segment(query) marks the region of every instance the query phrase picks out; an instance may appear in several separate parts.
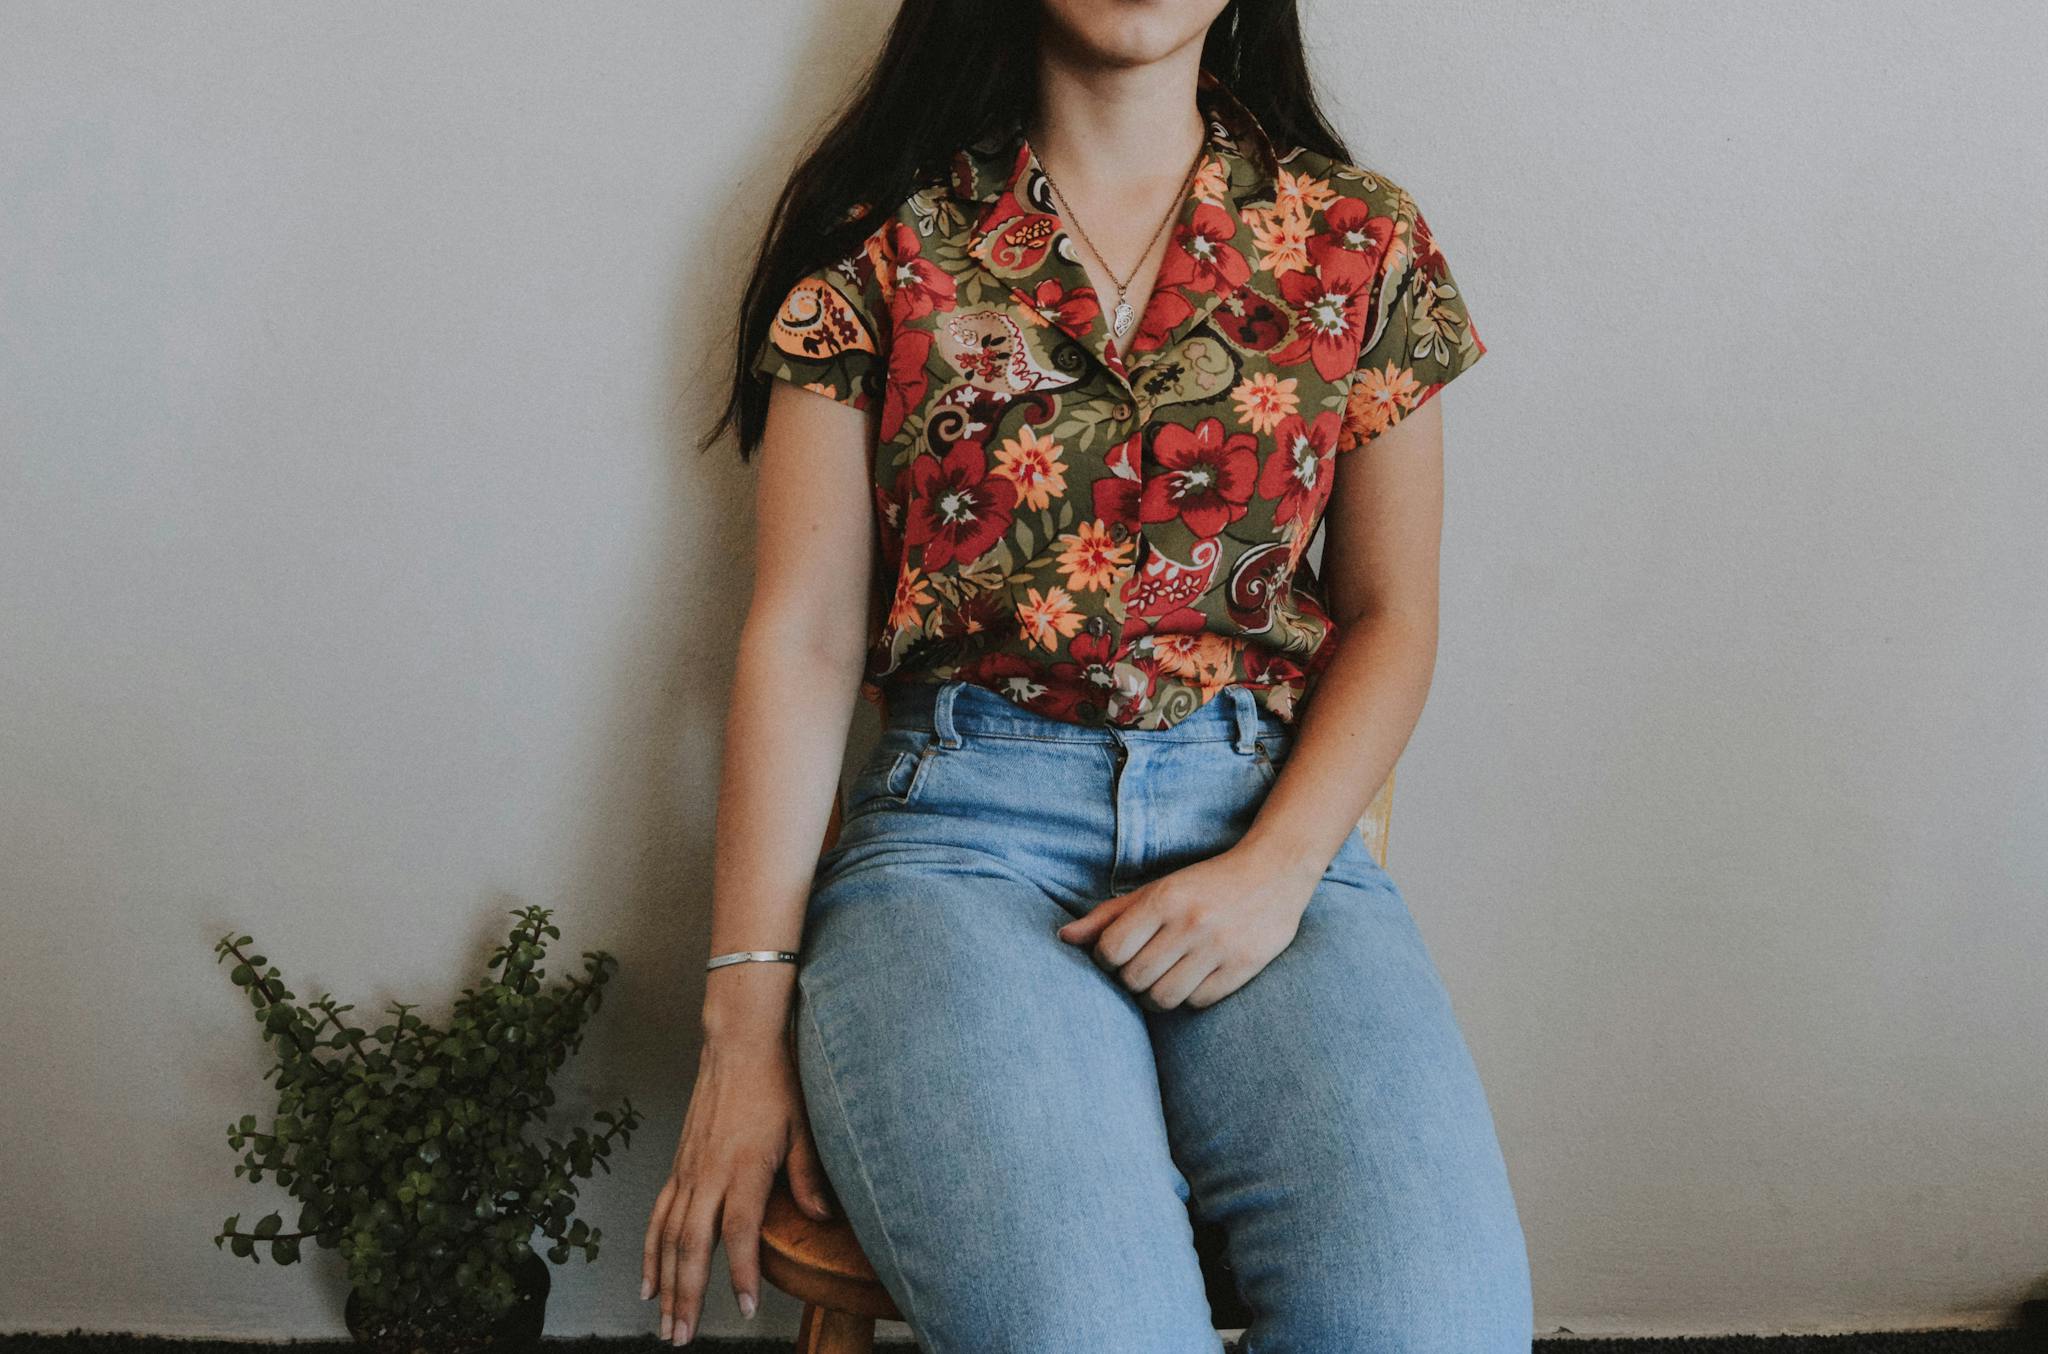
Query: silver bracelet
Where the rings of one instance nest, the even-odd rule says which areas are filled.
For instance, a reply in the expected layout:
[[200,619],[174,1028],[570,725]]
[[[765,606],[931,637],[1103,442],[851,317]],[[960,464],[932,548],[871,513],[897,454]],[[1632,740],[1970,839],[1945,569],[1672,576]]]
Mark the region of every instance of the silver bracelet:
[[709,959],[706,965],[707,970],[735,963],[750,961],[765,961],[796,962],[799,957],[796,952],[775,950],[752,950],[732,952],[715,956]]

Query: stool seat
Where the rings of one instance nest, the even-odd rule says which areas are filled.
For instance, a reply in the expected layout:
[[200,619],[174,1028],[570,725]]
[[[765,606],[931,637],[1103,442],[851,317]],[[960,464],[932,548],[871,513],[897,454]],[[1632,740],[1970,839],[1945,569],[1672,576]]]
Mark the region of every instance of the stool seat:
[[778,1288],[805,1302],[853,1315],[901,1321],[901,1314],[878,1278],[843,1215],[820,1221],[801,1211],[785,1180],[779,1174],[766,1206],[761,1233],[761,1263],[763,1275]]

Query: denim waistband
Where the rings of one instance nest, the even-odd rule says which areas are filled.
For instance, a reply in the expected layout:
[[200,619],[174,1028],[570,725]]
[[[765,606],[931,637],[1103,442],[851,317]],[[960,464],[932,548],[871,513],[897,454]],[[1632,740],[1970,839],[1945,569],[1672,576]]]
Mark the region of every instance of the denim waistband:
[[1250,688],[1234,683],[1226,685],[1214,697],[1170,727],[1157,729],[1134,729],[1103,725],[1086,725],[1042,715],[1012,701],[995,690],[962,679],[933,683],[914,683],[889,687],[885,697],[887,726],[934,730],[945,744],[955,747],[964,734],[1043,740],[1107,743],[1130,741],[1229,741],[1241,752],[1252,752],[1256,739],[1289,733],[1289,726],[1279,716],[1259,707]]

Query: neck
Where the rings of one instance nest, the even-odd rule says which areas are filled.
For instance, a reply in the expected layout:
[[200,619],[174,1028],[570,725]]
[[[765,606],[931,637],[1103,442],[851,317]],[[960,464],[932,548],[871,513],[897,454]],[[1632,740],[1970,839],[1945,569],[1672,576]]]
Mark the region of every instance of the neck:
[[1199,43],[1191,43],[1175,53],[1138,66],[1087,65],[1067,59],[1057,51],[1041,51],[1038,68],[1038,98],[1024,131],[1041,163],[1053,163],[1062,182],[1082,188],[1110,185],[1126,189],[1159,181],[1179,181],[1205,140],[1206,127],[1196,94],[1201,52]]

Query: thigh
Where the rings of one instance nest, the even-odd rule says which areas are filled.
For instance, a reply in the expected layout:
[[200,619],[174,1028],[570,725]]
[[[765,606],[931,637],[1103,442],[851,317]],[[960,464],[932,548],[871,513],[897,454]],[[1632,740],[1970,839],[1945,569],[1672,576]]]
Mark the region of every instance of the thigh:
[[1053,933],[1071,914],[1000,860],[956,847],[878,840],[838,862],[813,894],[798,979],[798,1068],[820,1157],[866,1253],[927,1352],[1092,1349],[1179,1354],[1222,1348],[1211,1322],[1187,1213],[1187,1183],[1171,1159],[1144,1013],[1121,987]]
[[1223,1223],[1240,1289],[1257,1318],[1246,1334],[1245,1354],[1297,1354],[1341,1348],[1440,1354],[1503,1354],[1530,1350],[1533,1324],[1524,1240],[1486,1097],[1437,970],[1397,888],[1354,837],[1319,886],[1288,949],[1237,991],[1206,1008],[1179,1008],[1150,1017],[1171,1139],[1203,1220]]

